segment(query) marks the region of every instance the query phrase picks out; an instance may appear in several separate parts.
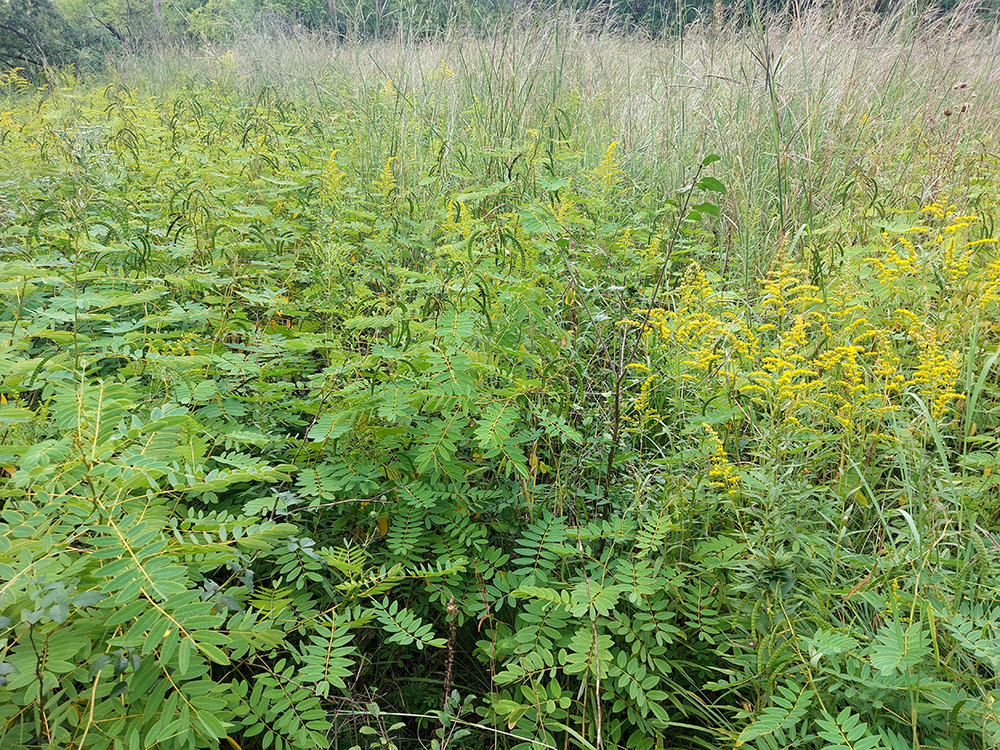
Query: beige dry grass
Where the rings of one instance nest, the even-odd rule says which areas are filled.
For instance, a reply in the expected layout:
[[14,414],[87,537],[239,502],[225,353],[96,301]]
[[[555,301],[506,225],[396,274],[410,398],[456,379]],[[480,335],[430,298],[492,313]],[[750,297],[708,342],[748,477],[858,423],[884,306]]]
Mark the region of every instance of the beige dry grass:
[[[228,44],[116,60],[117,74],[126,85],[153,92],[165,91],[183,77],[219,79],[257,90],[269,87],[310,97],[333,116],[366,118],[372,160],[389,151],[399,157],[399,180],[417,186],[433,161],[438,169],[497,178],[495,163],[571,152],[586,164],[595,164],[613,141],[638,189],[668,192],[682,184],[691,166],[707,152],[723,156],[717,173],[730,189],[725,208],[727,272],[754,279],[799,235],[839,224],[842,232],[864,233],[869,225],[857,217],[881,218],[888,206],[912,206],[928,202],[971,204],[979,177],[997,166],[1000,86],[1000,35],[965,9],[943,17],[918,16],[907,8],[882,19],[852,8],[839,13],[813,8],[794,18],[750,26],[708,23],[688,27],[683,35],[659,40],[617,35],[585,16],[522,15],[492,35],[473,35],[456,28],[414,44],[401,39],[348,45],[312,35],[247,34]],[[394,105],[375,114],[371,104],[389,86]]]

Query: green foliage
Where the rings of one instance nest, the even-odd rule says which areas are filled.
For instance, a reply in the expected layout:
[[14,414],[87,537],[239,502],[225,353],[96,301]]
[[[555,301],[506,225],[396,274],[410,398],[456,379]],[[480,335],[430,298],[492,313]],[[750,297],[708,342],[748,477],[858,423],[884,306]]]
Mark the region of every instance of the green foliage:
[[77,48],[88,41],[58,11],[52,0],[8,0],[0,5],[0,69],[25,69],[35,73],[46,67],[64,65],[74,61]]
[[[942,147],[935,133],[911,133],[913,154],[886,156],[888,168],[913,169],[916,181],[976,184],[965,215],[948,198],[871,205],[866,192],[844,188],[839,208],[794,234],[779,226],[762,267],[727,263],[746,193],[709,132],[709,154],[682,153],[669,180],[635,145],[586,131],[579,88],[556,82],[539,96],[533,67],[515,79],[481,48],[480,67],[427,69],[315,80],[308,93],[247,82],[232,55],[154,95],[117,83],[40,91],[4,78],[0,194],[0,747],[88,748],[583,747],[729,746],[835,748],[994,747],[1000,740],[995,704],[1000,647],[996,521],[998,301],[995,178],[984,168],[993,126],[975,121],[980,145],[964,159],[921,150]],[[810,209],[791,168],[789,191],[777,202],[790,218]]]

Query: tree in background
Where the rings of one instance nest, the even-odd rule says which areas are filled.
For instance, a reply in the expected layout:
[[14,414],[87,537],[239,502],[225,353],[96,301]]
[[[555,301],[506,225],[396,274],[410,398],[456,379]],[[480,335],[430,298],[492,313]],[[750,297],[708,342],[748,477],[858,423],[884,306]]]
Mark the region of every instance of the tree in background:
[[0,0],[0,68],[22,68],[32,71],[46,67],[62,65],[73,59],[75,49],[80,45],[81,39],[55,6],[51,0]]
[[76,27],[89,29],[92,34],[111,39],[118,44],[132,49],[167,40],[179,40],[188,34],[191,13],[206,5],[206,0],[141,0],[54,0],[58,9],[68,21]]
[[[404,34],[409,40],[431,35],[451,25],[487,30],[510,21],[526,11],[566,11],[591,17],[601,28],[623,33],[640,32],[656,37],[678,33],[687,23],[711,16],[718,23],[740,20],[749,21],[754,15],[791,11],[809,3],[787,0],[564,0],[0,0],[0,66],[34,71],[103,56],[104,52],[122,49],[136,52],[151,45],[229,40],[249,30],[281,34],[303,29],[331,34],[337,38],[368,39]],[[844,13],[861,12],[887,13],[905,3],[917,17],[947,10],[964,1],[970,15],[995,13],[995,3],[979,0],[844,0]]]

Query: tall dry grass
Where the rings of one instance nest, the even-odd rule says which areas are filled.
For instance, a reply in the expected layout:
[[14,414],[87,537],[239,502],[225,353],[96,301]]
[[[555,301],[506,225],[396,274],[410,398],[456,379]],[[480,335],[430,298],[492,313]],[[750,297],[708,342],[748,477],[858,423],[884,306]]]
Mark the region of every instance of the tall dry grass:
[[[616,142],[636,188],[662,197],[683,184],[693,165],[707,152],[723,156],[716,173],[728,187],[718,262],[725,274],[755,279],[783,252],[815,232],[834,227],[861,236],[895,207],[934,202],[975,205],[978,178],[997,166],[998,96],[1000,92],[1000,35],[967,7],[943,17],[917,13],[910,5],[881,18],[851,5],[844,10],[816,8],[750,25],[710,21],[686,27],[683,34],[659,40],[619,34],[592,16],[523,14],[486,35],[451,29],[419,43],[398,39],[353,44],[309,34],[250,32],[223,46],[212,45],[116,59],[113,70],[125,85],[152,93],[166,92],[188,77],[252,93],[267,89],[312,103],[319,118],[353,130],[373,170],[393,156],[400,183],[437,191],[478,180],[487,185],[515,169],[555,170],[559,158],[596,165],[610,142]],[[426,180],[432,171],[443,179]]]

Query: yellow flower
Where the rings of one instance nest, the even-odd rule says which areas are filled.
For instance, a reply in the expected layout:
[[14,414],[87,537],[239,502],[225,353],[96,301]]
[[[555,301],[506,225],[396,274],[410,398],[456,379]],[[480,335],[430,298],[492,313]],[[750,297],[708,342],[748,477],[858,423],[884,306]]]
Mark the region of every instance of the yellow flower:
[[594,170],[592,174],[592,181],[595,188],[604,196],[618,185],[625,175],[619,164],[615,154],[618,142],[613,140],[607,148],[601,162]]
[[336,161],[337,149],[331,152],[320,177],[321,181],[321,187],[320,194],[326,200],[331,202],[337,198],[339,194],[339,188],[344,177],[344,173],[339,167]]
[[376,192],[384,197],[388,197],[396,188],[396,180],[392,164],[399,157],[393,156],[388,158],[379,176],[373,183]]
[[707,423],[703,422],[701,425],[706,435],[706,440],[711,453],[709,457],[709,472],[710,486],[733,492],[739,486],[741,479],[735,466],[730,462],[722,440],[714,429]]
[[910,336],[918,343],[919,354],[917,367],[912,377],[904,385],[917,387],[919,393],[929,399],[931,415],[934,419],[940,419],[954,401],[964,400],[965,396],[955,391],[954,387],[959,377],[960,353],[956,352],[947,353],[941,350],[938,331],[925,325],[911,327]]

